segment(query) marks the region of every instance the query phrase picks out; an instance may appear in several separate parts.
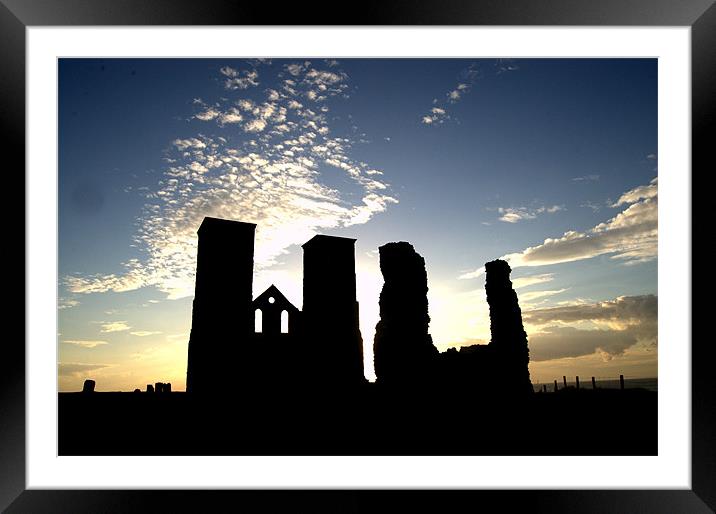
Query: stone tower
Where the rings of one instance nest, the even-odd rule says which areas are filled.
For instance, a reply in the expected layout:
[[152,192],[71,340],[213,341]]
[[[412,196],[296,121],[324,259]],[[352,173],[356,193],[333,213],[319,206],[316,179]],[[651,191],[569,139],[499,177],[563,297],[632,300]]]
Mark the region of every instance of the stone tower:
[[527,336],[522,323],[521,311],[516,293],[513,288],[510,278],[511,269],[506,261],[498,259],[485,264],[486,274],[486,282],[485,286],[490,315],[491,341],[490,346],[494,356],[494,370],[500,378],[501,387],[508,389],[520,395],[533,393],[529,372],[529,354]]
[[358,304],[356,297],[355,251],[355,239],[321,235],[317,235],[303,245],[303,320],[306,337],[305,344],[312,357],[311,372],[312,380],[331,386],[352,386],[364,383],[362,338],[359,327]]
[[380,311],[380,320],[377,325],[374,343],[374,364],[378,383],[382,384],[412,386],[419,382],[426,382],[431,378],[438,353],[428,332],[429,319],[427,294],[428,288],[424,258],[418,254],[409,242],[392,242],[379,247],[380,266],[384,281],[379,301]]
[[253,336],[254,322],[252,306],[252,291],[255,224],[205,217],[198,231],[198,250],[191,330],[188,353],[187,380],[187,392],[198,393],[211,393],[230,390],[241,365],[237,360],[240,354],[240,341],[247,341]]

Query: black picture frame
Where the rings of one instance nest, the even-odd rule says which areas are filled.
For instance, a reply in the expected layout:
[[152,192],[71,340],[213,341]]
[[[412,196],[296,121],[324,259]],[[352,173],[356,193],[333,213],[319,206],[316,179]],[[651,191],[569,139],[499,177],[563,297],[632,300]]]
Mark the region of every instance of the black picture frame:
[[[692,188],[697,169],[705,175],[712,153],[711,135],[716,119],[716,7],[713,0],[552,0],[548,3],[529,0],[432,0],[419,2],[371,1],[341,4],[317,1],[307,10],[299,4],[289,4],[277,9],[273,3],[213,0],[0,0],[0,120],[3,130],[2,144],[5,171],[25,169],[25,30],[27,26],[128,25],[458,25],[691,26],[692,114]],[[716,430],[712,414],[715,404],[710,372],[714,356],[712,340],[692,337],[692,486],[691,490],[445,491],[132,491],[26,490],[25,403],[25,334],[4,339],[0,375],[0,507],[9,512],[210,512],[227,510],[273,512],[277,510],[347,512],[369,511],[398,502],[404,512],[417,508],[445,512],[472,505],[486,511],[499,505],[499,511],[566,512],[712,512],[716,507]],[[25,269],[25,252],[19,252],[19,241],[25,241],[24,225],[17,220],[20,207],[14,207],[7,236],[17,243],[15,270]],[[703,319],[705,309],[693,301],[692,319]],[[17,172],[18,187],[24,191],[24,181]],[[20,273],[7,273],[19,281]],[[16,309],[26,303],[15,301]],[[18,312],[12,319],[25,318]],[[692,195],[692,206],[698,205]]]

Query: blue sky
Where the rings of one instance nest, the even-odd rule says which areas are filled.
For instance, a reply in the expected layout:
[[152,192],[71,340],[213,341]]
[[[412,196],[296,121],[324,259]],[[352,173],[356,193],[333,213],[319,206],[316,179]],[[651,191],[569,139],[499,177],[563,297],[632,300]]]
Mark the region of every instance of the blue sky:
[[[652,59],[296,59],[285,60],[203,59],[61,59],[59,65],[59,305],[60,389],[78,389],[84,377],[96,377],[99,389],[132,389],[156,381],[172,381],[174,389],[183,389],[193,284],[196,228],[205,214],[258,223],[254,297],[272,282],[301,308],[301,244],[317,232],[355,238],[362,333],[369,353],[381,283],[376,248],[389,241],[409,240],[428,263],[431,333],[439,349],[489,341],[489,320],[484,295],[483,263],[501,257],[509,259],[530,339],[532,380],[549,382],[562,374],[656,376],[657,210],[657,61]],[[372,363],[367,358],[366,375],[372,377]]]

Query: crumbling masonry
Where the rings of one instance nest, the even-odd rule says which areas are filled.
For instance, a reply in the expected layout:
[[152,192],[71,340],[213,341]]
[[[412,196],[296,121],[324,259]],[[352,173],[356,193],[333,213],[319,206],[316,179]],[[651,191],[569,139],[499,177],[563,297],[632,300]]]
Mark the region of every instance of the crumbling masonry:
[[[281,397],[287,392],[306,387],[334,392],[366,386],[363,370],[363,346],[358,319],[359,306],[356,298],[355,239],[318,235],[304,244],[303,310],[294,307],[274,285],[253,299],[253,261],[255,224],[206,217],[199,230],[195,294],[188,354],[187,393],[218,395],[237,394],[247,401]],[[490,313],[492,339],[489,344],[469,346],[439,354],[429,333],[428,284],[424,258],[408,242],[393,242],[379,247],[380,267],[385,281],[379,299],[380,315],[374,342],[374,360],[378,386],[388,388],[444,387],[462,391],[499,387],[502,396],[521,397],[532,393],[528,369],[529,353],[517,298],[509,277],[511,269],[505,261],[496,260],[486,264],[486,290]]]
[[438,354],[428,330],[429,321],[427,293],[428,289],[424,258],[414,251],[413,245],[406,242],[397,242],[384,245],[379,248],[380,266],[384,281],[379,301],[380,311],[380,320],[377,325],[374,343],[374,359],[376,375],[383,384],[412,386],[416,383],[424,381],[434,367]]
[[379,249],[381,270],[385,282],[380,297],[380,320],[377,325],[374,346],[374,364],[378,383],[387,387],[400,386],[414,387],[421,384],[461,391],[499,388],[501,393],[512,397],[528,395],[533,392],[528,369],[529,357],[526,334],[524,330],[517,298],[509,277],[511,270],[506,261],[496,260],[486,264],[486,291],[490,314],[492,339],[488,345],[473,345],[438,353],[428,332],[429,321],[427,293],[428,289],[424,260],[408,242],[387,243]]

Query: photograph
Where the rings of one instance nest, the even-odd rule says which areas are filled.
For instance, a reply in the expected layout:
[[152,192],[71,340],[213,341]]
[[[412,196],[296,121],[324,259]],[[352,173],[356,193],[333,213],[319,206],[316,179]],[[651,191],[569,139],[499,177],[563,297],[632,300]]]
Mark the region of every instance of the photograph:
[[8,279],[24,279],[24,298],[8,305],[24,310],[23,337],[6,336],[0,402],[0,511],[90,514],[98,512],[396,512],[465,510],[599,514],[607,512],[712,513],[716,504],[711,344],[698,334],[706,302],[698,300],[703,281],[691,278],[704,257],[693,246],[701,185],[713,148],[716,24],[715,0],[626,0],[620,3],[447,0],[420,3],[370,2],[340,10],[326,4],[278,6],[225,0],[137,1],[0,0],[0,101],[7,175],[21,182],[10,196],[24,197],[7,232],[16,260]]
[[655,58],[377,58],[256,55],[251,58],[137,58],[61,57],[57,59],[57,196],[58,200],[57,341],[57,442],[59,456],[242,455],[543,455],[657,456],[658,452],[658,268],[659,60]]

